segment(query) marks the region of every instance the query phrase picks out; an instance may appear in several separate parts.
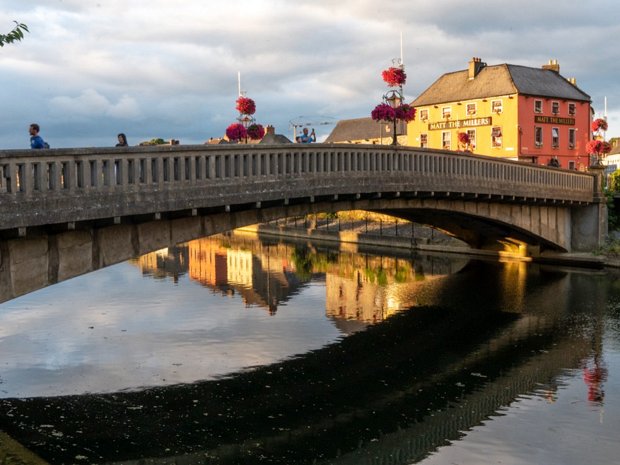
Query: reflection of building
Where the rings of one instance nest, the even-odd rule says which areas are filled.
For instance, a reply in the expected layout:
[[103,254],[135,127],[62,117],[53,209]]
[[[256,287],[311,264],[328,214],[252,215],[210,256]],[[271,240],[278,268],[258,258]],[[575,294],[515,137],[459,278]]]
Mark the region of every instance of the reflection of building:
[[278,304],[290,298],[302,284],[291,269],[288,260],[289,249],[263,246],[257,241],[250,244],[245,243],[239,244],[229,240],[225,247],[223,238],[217,237],[199,239],[188,243],[190,278],[199,282],[205,286],[226,294],[239,293],[247,306],[257,306],[269,309],[269,313],[275,313]]
[[167,277],[171,277],[175,283],[187,270],[187,247],[177,247],[166,248],[140,256],[137,260],[129,261],[139,266],[143,274],[150,275],[157,279],[161,279]]

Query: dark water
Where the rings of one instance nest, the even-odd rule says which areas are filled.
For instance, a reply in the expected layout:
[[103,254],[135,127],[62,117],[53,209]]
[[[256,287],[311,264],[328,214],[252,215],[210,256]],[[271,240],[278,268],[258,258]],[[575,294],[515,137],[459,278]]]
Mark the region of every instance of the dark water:
[[620,454],[620,289],[617,272],[569,269],[512,262],[498,263],[434,256],[398,256],[385,251],[340,252],[320,246],[257,241],[245,238],[219,238],[194,241],[77,278],[0,305],[0,429],[51,464],[269,464],[613,464]]

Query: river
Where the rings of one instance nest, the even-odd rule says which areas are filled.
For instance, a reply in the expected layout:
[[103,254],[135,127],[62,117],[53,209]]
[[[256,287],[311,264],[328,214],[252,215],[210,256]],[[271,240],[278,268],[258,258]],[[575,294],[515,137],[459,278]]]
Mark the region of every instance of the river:
[[617,271],[565,268],[514,261],[496,262],[444,255],[412,255],[408,252],[280,241],[231,234],[195,240],[74,278],[0,304],[0,454],[12,453],[28,464],[23,446],[50,464],[433,464],[610,464],[618,462],[620,421],[620,277]]

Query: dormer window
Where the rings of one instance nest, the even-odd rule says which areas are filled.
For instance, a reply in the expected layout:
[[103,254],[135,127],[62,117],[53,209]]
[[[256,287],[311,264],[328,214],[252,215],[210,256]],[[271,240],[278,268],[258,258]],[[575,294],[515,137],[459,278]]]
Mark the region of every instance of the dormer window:
[[491,103],[491,108],[492,112],[500,114],[503,110],[502,100],[493,100]]
[[555,101],[553,102],[552,103],[552,113],[555,115],[559,114],[559,102]]

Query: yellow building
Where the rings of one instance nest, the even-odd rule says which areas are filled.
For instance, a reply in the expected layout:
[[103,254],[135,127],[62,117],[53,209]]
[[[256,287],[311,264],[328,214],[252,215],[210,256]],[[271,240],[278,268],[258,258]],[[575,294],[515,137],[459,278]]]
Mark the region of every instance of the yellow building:
[[469,63],[468,69],[444,74],[411,103],[417,111],[415,120],[408,124],[408,146],[450,150],[466,150],[479,154],[545,164],[552,159],[559,159],[560,166],[566,168],[576,168],[585,153],[585,145],[589,139],[591,118],[590,97],[577,87],[574,79],[566,79],[559,74],[559,64],[554,59],[540,68],[506,64],[488,66],[478,58],[473,58]]

